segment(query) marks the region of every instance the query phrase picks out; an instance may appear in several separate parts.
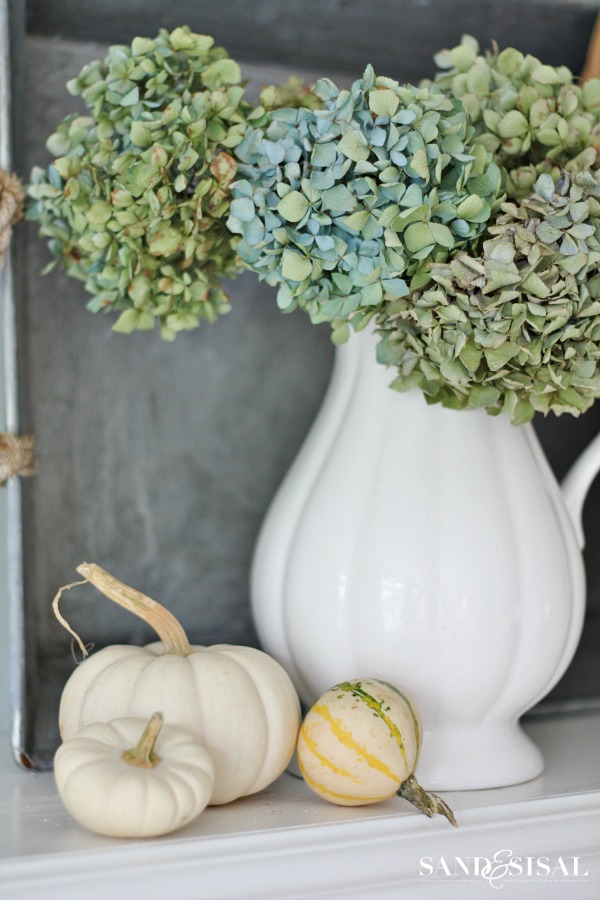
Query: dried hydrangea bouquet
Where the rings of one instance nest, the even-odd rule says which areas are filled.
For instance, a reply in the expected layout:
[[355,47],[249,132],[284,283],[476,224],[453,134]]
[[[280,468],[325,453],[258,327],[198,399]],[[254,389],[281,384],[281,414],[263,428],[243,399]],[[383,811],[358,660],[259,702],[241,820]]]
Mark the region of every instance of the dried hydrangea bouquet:
[[537,776],[544,761],[518,727],[518,717],[547,693],[568,666],[581,632],[585,592],[577,518],[600,453],[594,445],[560,492],[528,423],[536,411],[580,414],[600,395],[600,180],[596,150],[600,133],[600,80],[578,85],[568,69],[551,67],[514,49],[481,51],[472,37],[436,57],[438,72],[421,85],[402,85],[368,67],[348,91],[323,78],[309,91],[296,81],[264,90],[260,107],[245,103],[238,65],[208,39],[181,28],[110,50],[107,60],[87,66],[69,88],[85,100],[90,114],[67,118],[48,142],[55,162],[31,175],[29,216],[39,221],[55,257],[92,292],[91,310],[118,310],[117,331],[160,326],[166,339],[228,309],[220,278],[249,267],[277,290],[277,304],[287,312],[301,306],[315,323],[329,322],[339,351],[329,393],[313,430],[268,513],[256,549],[252,582],[253,613],[264,647],[286,666],[307,705],[333,683],[362,674],[402,684],[421,709],[427,734],[419,770],[425,788],[450,789],[499,786]]
[[268,112],[245,102],[239,66],[208,38],[181,28],[153,39],[136,38],[130,47],[112,47],[105,61],[92,62],[67,87],[89,107],[89,115],[70,115],[47,141],[54,163],[31,174],[29,217],[38,219],[55,258],[92,293],[91,310],[121,310],[114,327],[121,332],[160,326],[166,338],[229,309],[221,279],[240,273],[242,260],[278,289],[281,308],[304,307],[315,322],[331,321],[336,342],[374,317],[381,334],[379,361],[398,368],[397,389],[418,385],[431,402],[508,411],[516,423],[531,418],[534,411],[583,412],[600,392],[595,360],[598,244],[595,237],[599,186],[596,162],[600,84],[596,79],[578,87],[568,69],[549,67],[512,49],[480,56],[472,38],[436,57],[440,70],[432,83],[405,87],[368,69],[348,92],[323,78],[311,92],[272,88],[262,93],[271,106],[294,104]]

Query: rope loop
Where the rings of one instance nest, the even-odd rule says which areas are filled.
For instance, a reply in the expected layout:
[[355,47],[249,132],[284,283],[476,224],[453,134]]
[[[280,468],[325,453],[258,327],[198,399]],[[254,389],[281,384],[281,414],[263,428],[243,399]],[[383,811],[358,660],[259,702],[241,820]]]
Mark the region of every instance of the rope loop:
[[37,473],[37,463],[35,457],[35,440],[33,435],[18,436],[10,433],[0,433],[0,487],[4,486],[9,478],[16,476],[30,476]]
[[22,218],[23,214],[25,195],[21,181],[14,175],[9,174],[6,170],[0,168],[0,270],[4,264],[5,253],[10,243],[12,232],[12,225]]

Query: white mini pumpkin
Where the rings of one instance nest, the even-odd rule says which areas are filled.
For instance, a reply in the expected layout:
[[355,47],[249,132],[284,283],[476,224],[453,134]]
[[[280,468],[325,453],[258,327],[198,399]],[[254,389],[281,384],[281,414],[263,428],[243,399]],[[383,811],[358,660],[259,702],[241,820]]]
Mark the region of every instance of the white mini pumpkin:
[[293,754],[300,722],[300,704],[294,687],[284,668],[267,654],[255,648],[230,645],[199,646],[190,644],[179,622],[160,604],[118,581],[96,565],[83,564],[77,571],[111,599],[142,618],[156,630],[162,642],[146,646],[112,645],[93,654],[75,669],[64,688],[59,709],[59,726],[62,739],[67,740],[88,724],[126,716],[148,719],[155,709],[160,708],[169,723],[188,728],[208,751],[215,765],[215,785],[210,804],[222,804],[261,790],[274,781],[285,769]]
[[363,805],[384,801],[397,794],[412,803],[429,816],[439,811],[456,825],[451,809],[438,796],[424,792],[413,775],[417,764],[422,732],[417,714],[408,698],[395,686],[375,679],[358,679],[339,684],[324,693],[309,710],[301,726],[297,744],[298,765],[307,784],[319,796],[337,805]]
[[212,794],[214,783],[214,766],[208,753],[187,729],[164,724],[162,715],[156,712],[148,723],[136,718],[121,718],[110,722],[90,724],[60,746],[55,755],[54,772],[58,791],[68,812],[83,826],[95,832],[116,837],[150,837],[175,831],[194,820],[206,807]]

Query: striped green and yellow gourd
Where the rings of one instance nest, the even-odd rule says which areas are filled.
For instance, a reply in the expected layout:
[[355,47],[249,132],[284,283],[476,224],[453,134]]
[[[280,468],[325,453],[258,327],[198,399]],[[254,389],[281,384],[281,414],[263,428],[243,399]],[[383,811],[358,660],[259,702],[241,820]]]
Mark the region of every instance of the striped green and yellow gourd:
[[338,805],[363,805],[387,800],[397,794],[408,800],[429,816],[439,811],[456,825],[451,809],[440,798],[423,790],[414,775],[418,759],[422,732],[418,715],[410,701],[396,686],[376,679],[368,678],[340,683],[324,693],[311,708],[304,719],[298,738],[297,757],[300,770],[308,786],[322,798]]

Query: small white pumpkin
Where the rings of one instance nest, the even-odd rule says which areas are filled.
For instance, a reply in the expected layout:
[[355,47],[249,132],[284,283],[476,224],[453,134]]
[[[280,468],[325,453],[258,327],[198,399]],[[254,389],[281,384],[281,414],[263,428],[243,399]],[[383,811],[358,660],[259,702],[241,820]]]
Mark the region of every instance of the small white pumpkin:
[[[63,690],[59,711],[59,726],[62,739],[67,740],[88,724],[126,716],[148,718],[158,706],[169,723],[188,728],[208,751],[215,764],[215,785],[210,804],[222,804],[264,789],[283,773],[293,754],[300,722],[300,705],[294,686],[284,668],[267,654],[255,648],[222,644],[208,647],[191,645],[177,619],[157,602],[122,583],[96,565],[84,563],[76,570],[110,599],[142,618],[155,629],[162,642],[145,646],[111,645],[86,658],[73,672]],[[74,634],[57,610],[62,588],[55,598],[54,609],[61,622]],[[75,634],[84,654],[84,645]]]
[[384,801],[397,794],[408,800],[428,815],[440,812],[455,825],[454,817],[449,807],[438,797],[423,790],[414,777],[421,741],[421,729],[418,716],[408,698],[395,686],[375,679],[359,679],[334,686],[320,697],[308,712],[301,726],[297,744],[297,757],[300,770],[308,786],[322,798],[339,805],[363,805]]
[[136,718],[122,718],[106,723],[92,723],[60,746],[55,755],[54,768],[55,779],[60,796],[69,813],[83,826],[97,833],[117,837],[150,837],[172,832],[194,820],[208,805],[214,786],[214,766],[208,753],[187,729],[163,724],[162,714],[156,712],[148,723]]

